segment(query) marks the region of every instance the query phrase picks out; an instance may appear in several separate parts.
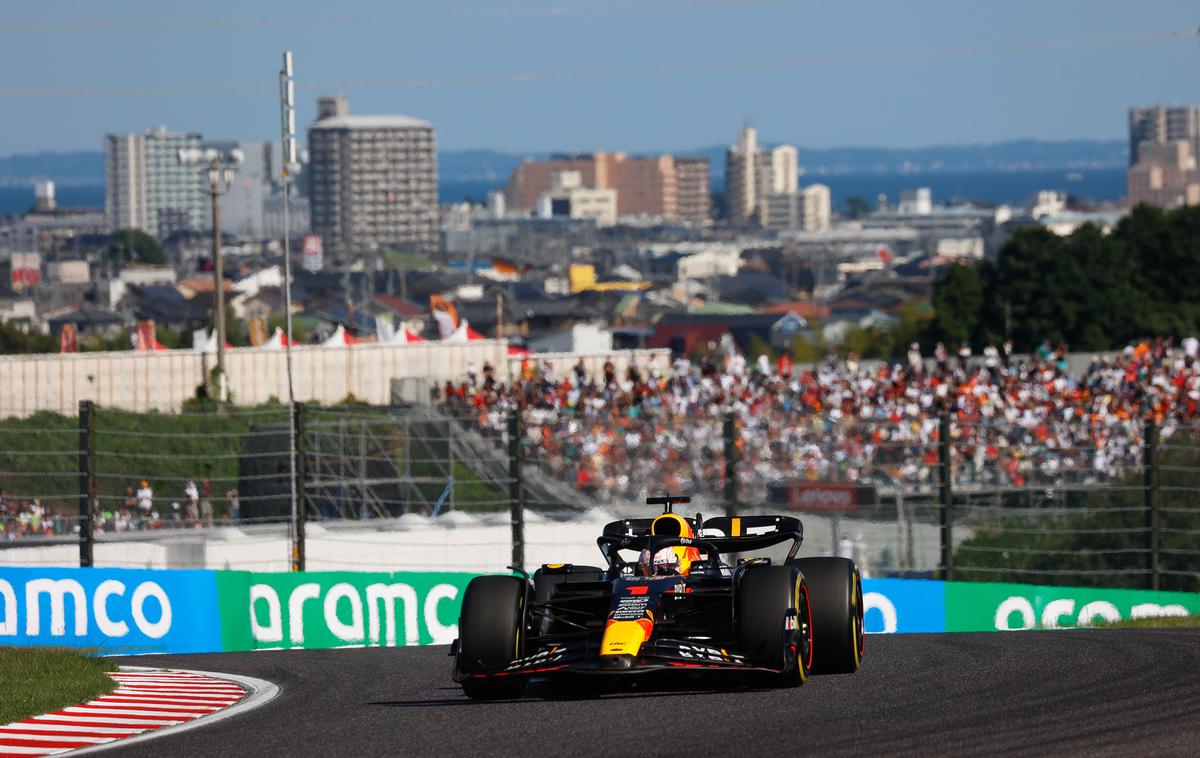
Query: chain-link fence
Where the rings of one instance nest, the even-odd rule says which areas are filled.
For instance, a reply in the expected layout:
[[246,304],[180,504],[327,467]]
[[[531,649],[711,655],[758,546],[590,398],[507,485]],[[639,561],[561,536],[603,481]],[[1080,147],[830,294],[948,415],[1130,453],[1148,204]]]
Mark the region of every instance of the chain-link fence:
[[81,431],[78,420],[51,413],[39,413],[25,419],[0,418],[0,544],[36,537],[46,539],[71,539],[79,532],[81,519],[80,460]]
[[283,405],[174,414],[135,414],[85,405],[77,418],[46,414],[0,421],[0,512],[4,529],[0,563],[243,568],[490,570],[517,563],[596,561],[595,538],[607,520],[646,513],[645,496],[664,493],[692,495],[692,509],[707,515],[788,511],[802,515],[806,554],[847,554],[872,575],[1200,590],[1200,428],[1127,420],[1097,430],[1079,422],[1031,428],[1008,419],[969,422],[942,416],[866,420],[838,414],[746,407],[733,411],[597,403],[516,409],[516,403],[299,407],[293,415]]

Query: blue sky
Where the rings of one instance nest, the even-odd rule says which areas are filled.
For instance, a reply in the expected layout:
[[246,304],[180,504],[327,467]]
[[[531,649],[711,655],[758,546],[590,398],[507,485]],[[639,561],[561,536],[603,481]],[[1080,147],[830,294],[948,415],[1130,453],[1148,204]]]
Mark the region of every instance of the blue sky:
[[[730,142],[745,119],[755,122],[764,140],[810,146],[963,144],[1022,138],[1123,138],[1128,105],[1200,102],[1200,41],[1155,35],[1195,29],[1200,22],[1196,0],[1011,0],[1005,4],[972,0],[861,0],[857,2],[677,0],[514,0],[510,2],[239,2],[212,0],[203,4],[141,0],[45,0],[37,3],[6,3],[0,21],[0,153],[98,148],[105,132],[141,130],[158,123],[216,138],[271,138],[277,135],[276,74],[282,49],[296,52],[301,125],[311,121],[319,83],[340,83],[354,113],[405,113],[434,121],[442,148],[486,147],[514,151],[590,149],[666,150]],[[92,93],[104,88],[133,88],[131,92]]]

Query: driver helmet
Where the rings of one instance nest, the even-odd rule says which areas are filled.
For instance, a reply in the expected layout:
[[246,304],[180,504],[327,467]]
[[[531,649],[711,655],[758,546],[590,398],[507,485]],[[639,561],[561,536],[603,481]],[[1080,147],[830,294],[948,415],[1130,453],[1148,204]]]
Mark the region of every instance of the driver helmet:
[[[676,545],[659,550],[653,557],[653,566],[658,574],[667,572],[683,576],[688,576],[692,564],[700,559],[700,551],[695,547]],[[674,536],[691,538],[695,536],[692,528],[688,521],[680,515],[672,513],[665,513],[655,518],[651,525],[651,534],[655,536]]]
[[639,558],[638,567],[638,576],[670,576],[681,575],[681,562],[673,547],[668,547],[659,550],[652,555],[648,549],[643,549]]

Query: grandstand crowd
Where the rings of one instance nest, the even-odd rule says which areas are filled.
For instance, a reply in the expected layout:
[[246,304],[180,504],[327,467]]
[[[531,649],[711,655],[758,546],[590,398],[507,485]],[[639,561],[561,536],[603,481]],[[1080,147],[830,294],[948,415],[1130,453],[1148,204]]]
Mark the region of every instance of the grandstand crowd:
[[[903,362],[882,362],[830,355],[815,365],[794,366],[786,356],[775,361],[713,346],[695,362],[682,355],[658,364],[605,365],[601,371],[529,357],[516,380],[509,382],[492,366],[471,367],[458,382],[448,382],[434,393],[438,402],[493,435],[503,434],[511,410],[523,410],[527,460],[554,477],[602,499],[633,501],[649,491],[716,495],[724,491],[725,418],[733,414],[739,491],[746,498],[761,498],[772,481],[846,482],[925,492],[937,485],[940,418],[948,414],[955,487],[989,489],[1103,483],[1135,469],[1141,464],[1145,421],[1154,419],[1164,440],[1184,425],[1200,424],[1200,340],[1190,337],[1178,343],[1168,339],[1148,340],[1084,363],[1069,356],[1066,345],[1043,345],[1031,355],[1013,355],[1009,347],[990,347],[976,357],[964,346],[952,351],[941,345],[924,357],[915,344]],[[148,482],[133,483],[124,495],[96,505],[93,525],[102,532],[213,526],[215,496],[207,479],[187,484],[181,502],[159,502]],[[0,540],[71,534],[77,530],[75,506],[0,492]],[[230,491],[216,521],[238,523],[240,511],[236,489]]]
[[974,356],[966,345],[953,352],[941,345],[927,358],[914,343],[904,363],[868,362],[832,355],[813,366],[794,367],[788,358],[748,360],[736,350],[714,351],[697,363],[678,355],[669,367],[632,365],[620,376],[611,363],[598,375],[589,375],[582,365],[562,367],[529,359],[519,379],[506,386],[491,366],[469,370],[461,382],[448,383],[437,392],[442,404],[471,416],[482,427],[499,432],[511,408],[525,411],[528,460],[594,494],[615,499],[633,499],[650,489],[674,492],[720,492],[724,486],[723,419],[728,411],[735,416],[739,487],[748,495],[758,494],[771,480],[842,481],[919,490],[935,486],[940,415],[951,418],[951,451],[956,485],[994,488],[1105,482],[1140,464],[1145,420],[1157,420],[1164,438],[1200,415],[1200,341],[1190,337],[1178,343],[1162,338],[1131,345],[1118,355],[1094,357],[1083,372],[1071,372],[1066,345],[1043,344],[1033,355],[1014,356],[1009,345]]

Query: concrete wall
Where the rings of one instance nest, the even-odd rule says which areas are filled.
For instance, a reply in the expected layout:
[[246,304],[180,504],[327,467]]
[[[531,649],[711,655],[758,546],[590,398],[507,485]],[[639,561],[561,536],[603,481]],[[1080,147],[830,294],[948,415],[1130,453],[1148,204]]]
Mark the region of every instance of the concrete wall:
[[[24,417],[41,410],[74,414],[81,400],[91,400],[103,406],[136,411],[176,411],[195,393],[207,371],[215,364],[215,355],[186,350],[149,352],[117,352],[0,356],[0,417]],[[334,348],[315,346],[296,347],[292,352],[296,400],[335,403],[352,394],[360,400],[378,404],[388,404],[391,378],[414,376],[440,380],[462,377],[468,364],[482,366],[486,361],[501,366],[507,355],[506,343],[488,340],[461,344],[421,343],[410,345],[362,345]],[[287,399],[285,351],[259,348],[236,348],[226,351],[227,374],[234,403],[250,406],[274,398]]]
[[[42,410],[74,415],[81,400],[92,400],[101,406],[136,411],[178,411],[187,399],[192,398],[216,359],[215,355],[186,350],[148,352],[123,351],[94,353],[0,356],[0,417],[25,417]],[[366,344],[344,347],[303,346],[292,349],[295,398],[303,402],[337,403],[352,393],[358,400],[374,404],[390,403],[392,379],[421,379],[423,388],[449,380],[461,380],[471,363],[480,372],[485,363],[509,367],[512,376],[520,373],[521,360],[507,355],[507,342],[487,340],[453,344],[430,342],[405,345]],[[285,351],[260,348],[234,348],[226,351],[226,367],[234,403],[251,406],[273,398],[287,399]],[[623,380],[630,357],[635,356],[645,372],[651,364],[663,372],[669,369],[667,350],[590,354],[537,354],[530,359],[536,362],[550,360],[561,378],[582,358],[590,373],[599,376],[605,361],[612,360]]]
[[[498,572],[511,562],[511,526],[507,512],[475,515],[453,511],[435,519],[410,513],[398,519],[361,522],[309,522],[305,532],[308,571],[445,571]],[[290,548],[285,525],[259,526],[103,535],[94,546],[95,566],[113,568],[199,568],[262,571],[288,571]],[[846,538],[865,576],[892,565],[906,542],[913,553],[908,569],[931,570],[939,563],[939,529],[935,523],[909,522],[902,530],[896,522],[860,518],[800,514],[806,531],[801,555],[832,555]],[[532,510],[526,510],[525,553],[527,567],[563,562],[589,566],[604,563],[595,541],[606,523],[621,517],[654,515],[654,508],[630,507],[612,511],[596,508],[564,521],[554,520]],[[47,545],[11,543],[0,548],[0,566],[78,566],[79,550],[76,544]],[[956,528],[955,544],[972,536],[970,528]],[[770,550],[776,561],[783,558],[787,544]]]

